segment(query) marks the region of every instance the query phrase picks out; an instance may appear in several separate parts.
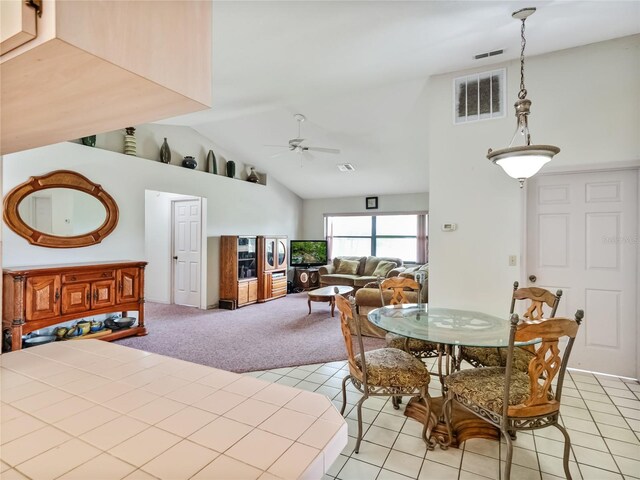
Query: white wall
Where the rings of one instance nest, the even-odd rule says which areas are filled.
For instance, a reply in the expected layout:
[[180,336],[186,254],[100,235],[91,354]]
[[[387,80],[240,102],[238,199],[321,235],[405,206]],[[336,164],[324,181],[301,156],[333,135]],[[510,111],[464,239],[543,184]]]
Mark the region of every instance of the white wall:
[[[519,86],[519,62],[510,62],[496,67],[506,66],[508,71],[507,118],[454,126],[452,119],[452,78],[469,72],[463,72],[433,77],[429,81],[430,108],[429,135],[430,191],[430,300],[432,304],[502,313],[507,309],[510,287],[514,280],[521,280],[519,267],[508,267],[508,255],[515,254],[522,258],[521,240],[523,191],[518,188],[518,182],[506,176],[501,168],[493,165],[485,157],[488,148],[506,147],[515,129],[513,106]],[[533,103],[530,124],[532,142],[556,145],[561,148],[560,154],[550,163],[550,167],[640,160],[640,35],[628,37],[526,59],[526,85]],[[446,222],[458,223],[458,231],[443,233],[438,226]]]
[[377,212],[384,213],[402,213],[425,212],[429,210],[429,193],[417,193],[393,195],[383,195],[378,197],[378,210],[366,210],[365,196],[318,199],[304,199],[303,204],[303,218],[302,229],[303,239],[315,240],[324,238],[324,214],[360,213],[373,214]]
[[65,141],[59,144],[3,156],[3,190],[7,192],[33,175],[40,175],[58,169],[75,170],[104,187],[116,200],[120,213],[118,227],[101,244],[77,249],[51,249],[29,245],[25,240],[3,226],[3,266],[51,264],[123,259],[145,259],[145,190],[154,190],[206,198],[208,206],[207,222],[208,250],[207,281],[207,305],[217,304],[219,288],[219,261],[218,236],[228,234],[283,234],[296,238],[301,236],[300,226],[302,207],[302,200],[283,186],[271,179],[266,187],[239,180],[145,160]]

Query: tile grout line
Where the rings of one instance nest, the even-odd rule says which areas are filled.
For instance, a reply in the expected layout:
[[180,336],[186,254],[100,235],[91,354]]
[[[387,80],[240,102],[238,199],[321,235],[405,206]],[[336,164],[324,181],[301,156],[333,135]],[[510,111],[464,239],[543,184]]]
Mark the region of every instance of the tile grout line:
[[[611,398],[606,388],[603,387],[598,377],[594,375],[595,378],[598,383],[605,392],[605,393],[616,409],[620,414],[627,424],[633,435],[638,439],[638,434],[632,429],[630,424],[629,424],[625,415],[623,415],[618,406]],[[613,454],[609,445],[606,440],[607,437],[603,436],[598,425],[592,417],[592,419],[603,439],[608,451],[612,458],[619,471],[620,475],[624,476],[618,460],[616,459],[616,455]]]
[[[622,476],[623,475],[613,455],[610,450],[609,446],[606,441],[604,436],[601,431],[591,411],[585,401],[585,405],[587,405],[587,410],[592,421],[594,425],[597,430],[599,435],[603,440],[609,454],[613,460],[615,465],[618,470],[616,473]],[[575,455],[574,446],[572,442],[571,449],[577,464],[580,472],[583,477],[582,470],[580,467],[581,464],[577,461],[577,456]],[[591,375],[596,381],[598,386],[602,387],[595,375],[591,374]],[[576,388],[580,396],[583,401],[585,400],[580,389]],[[589,466],[593,468],[599,468],[592,465],[585,464],[585,466]],[[603,389],[610,401],[610,396],[606,393],[606,389]],[[571,375],[572,381],[576,383],[573,379],[573,375]],[[611,471],[606,469],[600,469],[606,471]],[[564,420],[563,425],[564,427]]]

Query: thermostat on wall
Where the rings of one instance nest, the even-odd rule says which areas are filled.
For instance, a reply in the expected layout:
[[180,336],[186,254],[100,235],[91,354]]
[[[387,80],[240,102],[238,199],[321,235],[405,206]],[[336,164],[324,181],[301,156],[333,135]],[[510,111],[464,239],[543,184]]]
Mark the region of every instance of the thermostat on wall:
[[443,224],[442,225],[442,231],[447,232],[451,232],[456,230],[457,228],[457,224],[455,223],[445,223]]

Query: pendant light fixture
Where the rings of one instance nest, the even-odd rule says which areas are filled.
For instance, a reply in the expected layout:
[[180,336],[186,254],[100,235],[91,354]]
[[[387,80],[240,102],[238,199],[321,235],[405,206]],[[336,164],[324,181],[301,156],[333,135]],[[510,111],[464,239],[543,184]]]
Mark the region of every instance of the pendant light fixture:
[[[528,17],[535,12],[537,8],[524,8],[513,13],[512,17],[521,21],[520,89],[517,100],[514,105],[516,110],[517,128],[507,148],[496,150],[489,149],[487,158],[497,165],[501,166],[510,177],[518,179],[522,188],[526,179],[534,175],[561,150],[557,147],[549,145],[532,145],[528,124],[528,118],[530,111],[531,101],[526,98],[527,94],[524,81],[524,52],[526,44],[525,33],[525,22]],[[514,146],[514,142],[521,137],[525,145]]]

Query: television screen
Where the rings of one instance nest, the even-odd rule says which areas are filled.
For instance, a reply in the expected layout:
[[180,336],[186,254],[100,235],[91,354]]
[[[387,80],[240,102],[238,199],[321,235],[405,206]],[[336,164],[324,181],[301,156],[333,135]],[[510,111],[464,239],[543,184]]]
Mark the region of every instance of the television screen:
[[327,240],[304,241],[296,240],[291,240],[290,245],[290,266],[318,266],[327,264]]

